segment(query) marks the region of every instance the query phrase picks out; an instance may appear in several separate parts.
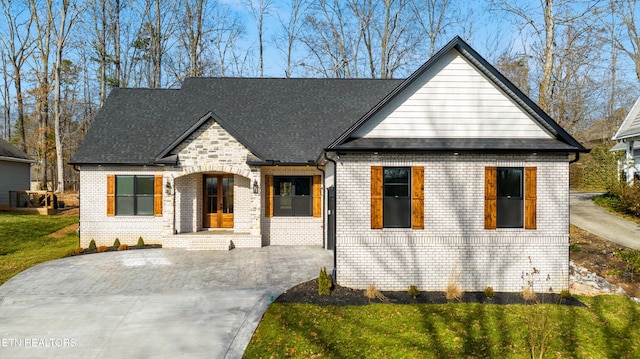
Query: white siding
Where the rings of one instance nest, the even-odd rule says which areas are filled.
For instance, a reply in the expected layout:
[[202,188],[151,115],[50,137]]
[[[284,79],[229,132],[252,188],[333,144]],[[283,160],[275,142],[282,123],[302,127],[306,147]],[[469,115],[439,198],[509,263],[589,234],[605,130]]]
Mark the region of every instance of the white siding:
[[0,161],[0,185],[0,205],[9,205],[9,191],[16,190],[30,190],[30,164],[26,163],[7,161]]
[[456,50],[450,52],[400,94],[353,135],[355,137],[382,138],[551,138],[542,128],[503,93],[461,56]]

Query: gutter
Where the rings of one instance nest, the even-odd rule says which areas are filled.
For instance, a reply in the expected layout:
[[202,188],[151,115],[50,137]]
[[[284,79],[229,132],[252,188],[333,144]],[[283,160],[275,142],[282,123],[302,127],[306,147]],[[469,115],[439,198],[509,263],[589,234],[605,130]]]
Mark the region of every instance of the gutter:
[[570,160],[569,164],[571,164],[577,162],[580,158],[580,152],[575,152],[575,156],[576,155],[574,159],[572,160]]
[[32,159],[25,159],[21,158],[13,157],[0,156],[0,160],[9,162],[28,163],[35,163],[36,161]]

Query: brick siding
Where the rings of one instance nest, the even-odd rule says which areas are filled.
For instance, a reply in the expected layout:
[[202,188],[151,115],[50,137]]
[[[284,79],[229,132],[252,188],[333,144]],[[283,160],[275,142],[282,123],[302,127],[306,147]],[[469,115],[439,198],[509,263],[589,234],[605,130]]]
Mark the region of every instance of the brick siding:
[[[536,156],[452,154],[428,154],[420,155],[342,155],[338,162],[339,173],[337,188],[337,282],[344,286],[363,289],[372,284],[383,290],[406,290],[409,285],[415,285],[422,290],[444,290],[450,281],[467,291],[480,290],[490,285],[497,291],[520,291],[524,286],[523,274],[532,272],[534,267],[540,271],[534,289],[539,290],[551,288],[556,292],[568,287],[569,203],[568,180],[568,160],[566,156],[540,154]],[[393,229],[371,230],[370,225],[370,169],[371,165],[384,166],[424,166],[424,210],[425,230]],[[537,166],[537,230],[511,229],[484,230],[484,170],[485,166],[524,167]]]

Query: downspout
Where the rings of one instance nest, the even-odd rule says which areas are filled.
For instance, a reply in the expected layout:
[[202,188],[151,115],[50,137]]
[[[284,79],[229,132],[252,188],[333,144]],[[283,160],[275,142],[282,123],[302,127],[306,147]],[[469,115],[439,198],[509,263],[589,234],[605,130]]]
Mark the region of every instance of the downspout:
[[[337,213],[337,162],[334,160],[328,157],[326,151],[323,154],[325,159],[333,163],[334,165],[334,177],[333,175],[334,183],[334,190],[336,194],[336,209],[333,210]],[[333,255],[334,261],[333,278],[335,284],[337,281],[337,261],[336,257],[337,251],[337,238],[334,238],[334,242]],[[337,217],[335,213],[334,213],[333,220],[333,228],[337,233]]]
[[[79,215],[78,238],[78,247],[81,247],[81,243],[80,232],[81,234],[80,227],[81,209],[82,207],[80,205],[80,190],[81,188],[79,184],[78,186],[78,199],[79,203],[78,210]],[[80,171],[78,167],[77,169],[77,165],[74,164],[72,167],[73,169],[79,173],[80,173]],[[80,176],[79,178],[79,183],[80,181]]]
[[[325,172],[324,170],[320,168],[318,163],[316,163],[316,169],[322,172],[322,183],[324,189],[325,174]],[[323,202],[323,206],[326,213],[327,207],[327,196],[323,194],[322,198],[324,199]],[[327,234],[326,227],[323,222],[323,239],[327,239],[326,232]],[[327,244],[325,241],[325,250],[326,248]]]
[[580,157],[580,153],[578,152],[575,153],[576,157],[574,159],[569,162],[569,164],[570,164],[574,163],[578,161]]

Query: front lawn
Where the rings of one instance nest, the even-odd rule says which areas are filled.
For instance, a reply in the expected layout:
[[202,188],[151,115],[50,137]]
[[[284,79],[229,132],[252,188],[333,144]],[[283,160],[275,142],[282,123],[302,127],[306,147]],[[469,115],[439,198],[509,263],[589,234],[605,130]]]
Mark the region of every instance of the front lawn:
[[78,222],[78,216],[44,216],[28,214],[18,214],[0,213],[0,285],[22,271],[37,264],[51,260],[60,258],[73,252],[78,244],[78,235],[75,230],[65,234],[51,236],[51,234],[63,228]]
[[[434,305],[408,305],[378,304],[363,306],[318,306],[306,304],[272,304],[265,314],[245,353],[245,358],[311,358],[315,357],[330,358],[531,358],[531,342],[538,355],[541,346],[537,334],[549,333],[544,358],[640,358],[640,305],[623,296],[577,297],[586,306],[544,305],[503,305],[454,303]],[[542,330],[543,318],[549,318],[548,330]]]

